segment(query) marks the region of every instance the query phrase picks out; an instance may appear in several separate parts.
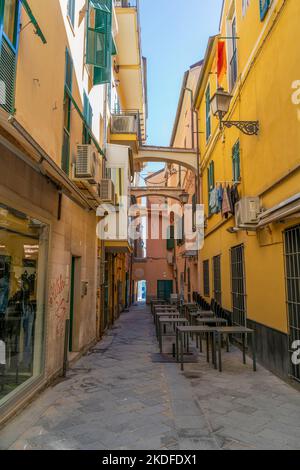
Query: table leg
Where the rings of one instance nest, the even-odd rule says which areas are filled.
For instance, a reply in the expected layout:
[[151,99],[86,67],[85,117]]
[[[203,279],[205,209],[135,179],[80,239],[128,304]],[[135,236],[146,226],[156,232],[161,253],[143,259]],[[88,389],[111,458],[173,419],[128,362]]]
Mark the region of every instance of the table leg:
[[216,333],[214,332],[212,332],[212,354],[213,358],[214,368],[217,369],[217,365],[216,344]]
[[187,353],[189,353],[189,336],[187,333]]
[[159,339],[160,353],[162,353],[162,334],[161,323],[160,321],[158,325],[159,331]]
[[178,364],[179,360],[179,341],[178,334],[178,330],[176,327],[176,361]]
[[207,362],[209,363],[210,358],[209,355],[209,334],[207,331],[206,336],[206,341],[207,357]]
[[243,363],[245,366],[246,362],[246,344],[245,346],[246,342],[246,334],[242,334],[242,338],[243,352]]
[[182,372],[184,369],[184,365],[183,360],[184,362],[183,353],[183,341],[182,334],[180,331],[180,347],[181,363],[181,368]]
[[253,358],[253,370],[255,373],[257,369],[256,364],[256,338],[255,336],[256,334],[253,330],[252,337],[252,348],[253,352],[252,350]]
[[219,372],[222,372],[222,356],[221,358],[222,351],[221,347],[222,337],[222,333],[218,333],[218,354],[219,368]]

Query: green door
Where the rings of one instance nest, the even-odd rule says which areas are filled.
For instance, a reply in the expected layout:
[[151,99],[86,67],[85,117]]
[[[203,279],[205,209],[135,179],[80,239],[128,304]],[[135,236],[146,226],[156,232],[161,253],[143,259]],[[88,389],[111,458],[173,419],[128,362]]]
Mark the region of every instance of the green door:
[[173,292],[173,281],[171,280],[160,280],[158,281],[157,282],[157,298],[168,301],[170,300],[170,297]]
[[73,332],[74,312],[74,295],[75,275],[75,266],[76,258],[72,256],[71,273],[71,279],[70,300],[70,321],[69,342],[69,351],[72,352],[73,348]]

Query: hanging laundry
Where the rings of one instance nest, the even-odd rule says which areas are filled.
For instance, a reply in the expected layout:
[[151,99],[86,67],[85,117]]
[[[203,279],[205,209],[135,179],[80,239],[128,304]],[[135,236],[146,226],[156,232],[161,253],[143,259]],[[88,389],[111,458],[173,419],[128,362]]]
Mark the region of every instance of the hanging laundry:
[[235,207],[236,203],[240,200],[240,198],[238,190],[238,185],[236,184],[235,183],[231,189],[231,201],[233,210],[233,214],[235,214]]
[[217,189],[215,188],[211,190],[210,195],[209,206],[209,210],[210,214],[215,214],[219,212],[218,205],[218,196]]
[[228,187],[224,189],[223,195],[222,208],[222,215],[227,219],[230,214],[233,214],[233,210],[231,198],[231,190],[229,186]]
[[223,190],[222,185],[219,185],[217,189],[217,197],[218,211],[219,213],[222,209],[223,195],[224,190],[223,192]]

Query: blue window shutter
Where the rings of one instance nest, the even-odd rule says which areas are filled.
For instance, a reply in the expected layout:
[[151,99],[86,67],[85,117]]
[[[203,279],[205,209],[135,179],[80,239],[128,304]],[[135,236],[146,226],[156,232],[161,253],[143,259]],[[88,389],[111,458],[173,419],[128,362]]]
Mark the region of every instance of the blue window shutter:
[[266,16],[267,13],[270,6],[270,0],[259,0],[260,12],[260,18],[262,22]]

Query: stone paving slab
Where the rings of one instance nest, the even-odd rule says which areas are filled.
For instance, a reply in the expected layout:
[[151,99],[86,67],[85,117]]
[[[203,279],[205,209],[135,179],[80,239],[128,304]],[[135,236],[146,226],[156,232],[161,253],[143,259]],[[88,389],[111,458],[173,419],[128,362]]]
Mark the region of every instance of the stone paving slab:
[[[217,450],[226,449],[235,450],[248,449],[300,449],[300,395],[298,391],[259,366],[257,373],[253,373],[250,359],[247,365],[243,365],[240,351],[234,349],[228,354],[224,354],[223,362],[224,370],[221,374],[208,365],[204,354],[199,354],[197,363],[186,364],[183,374],[177,364],[153,362],[152,357],[159,352],[152,319],[148,306],[137,306],[122,315],[114,327],[102,341],[76,363],[68,373],[68,378],[49,388],[0,432],[0,449],[41,449],[134,450]],[[171,350],[174,339],[165,342],[164,347]]]

